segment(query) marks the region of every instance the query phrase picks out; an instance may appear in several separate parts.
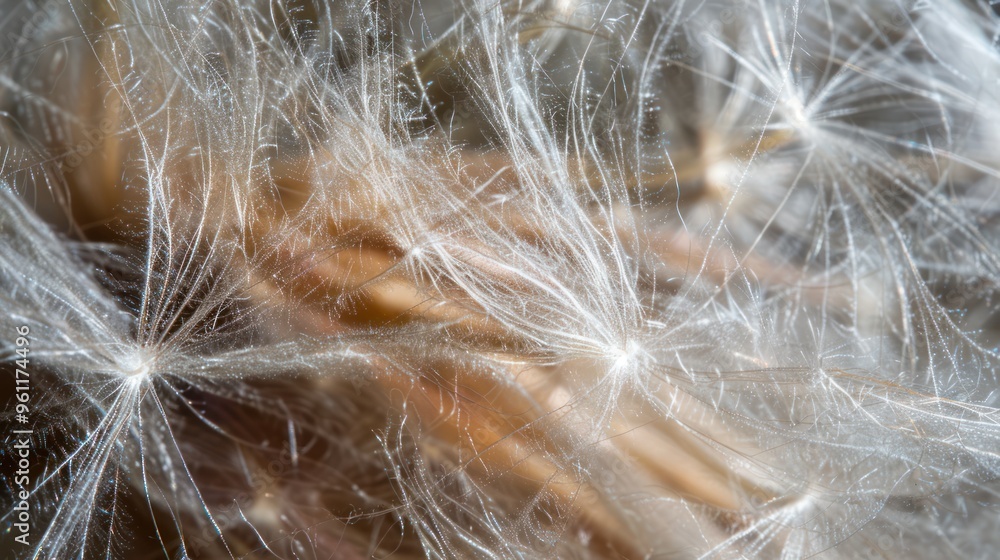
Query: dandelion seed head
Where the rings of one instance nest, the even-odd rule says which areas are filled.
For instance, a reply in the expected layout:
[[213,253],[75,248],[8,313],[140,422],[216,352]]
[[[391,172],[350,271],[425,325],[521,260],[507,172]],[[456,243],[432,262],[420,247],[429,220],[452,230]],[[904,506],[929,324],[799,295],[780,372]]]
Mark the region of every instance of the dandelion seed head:
[[132,382],[140,383],[147,382],[154,368],[151,357],[145,351],[137,350],[128,354],[120,363],[120,370],[125,378]]
[[37,403],[46,447],[32,496],[38,506],[35,557],[338,558],[807,558],[996,556],[1000,382],[1000,242],[996,21],[982,2],[768,1],[469,2],[52,0],[39,5],[0,0],[0,318],[5,333],[29,325],[32,377],[46,393]]
[[623,375],[633,370],[638,364],[642,351],[640,344],[634,340],[629,340],[623,347],[616,350],[614,354],[615,357],[611,369],[612,375]]

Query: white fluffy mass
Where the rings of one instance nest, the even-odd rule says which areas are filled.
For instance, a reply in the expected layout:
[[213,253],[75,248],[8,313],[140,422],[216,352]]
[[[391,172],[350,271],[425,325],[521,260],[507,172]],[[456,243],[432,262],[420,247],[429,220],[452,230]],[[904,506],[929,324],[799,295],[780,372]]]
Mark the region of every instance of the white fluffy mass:
[[[460,0],[0,0],[0,354],[4,359],[0,508],[0,549],[31,559],[693,558],[994,558],[1000,554],[1000,10],[981,0]],[[31,530],[29,546],[13,541],[19,496],[14,471],[16,329],[30,328]]]

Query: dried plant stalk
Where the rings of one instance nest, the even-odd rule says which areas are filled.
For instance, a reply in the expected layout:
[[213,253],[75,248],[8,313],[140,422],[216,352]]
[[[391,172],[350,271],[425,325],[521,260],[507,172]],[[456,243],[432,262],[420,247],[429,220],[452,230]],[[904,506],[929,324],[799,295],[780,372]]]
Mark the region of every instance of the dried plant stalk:
[[993,557],[997,553],[998,413],[998,239],[1000,21],[985,2],[811,1],[409,2],[58,0],[0,3],[0,333],[4,355],[32,381],[5,386],[4,426],[31,426],[31,467],[0,496],[11,536],[28,502],[32,529],[9,546],[24,558],[630,558]]

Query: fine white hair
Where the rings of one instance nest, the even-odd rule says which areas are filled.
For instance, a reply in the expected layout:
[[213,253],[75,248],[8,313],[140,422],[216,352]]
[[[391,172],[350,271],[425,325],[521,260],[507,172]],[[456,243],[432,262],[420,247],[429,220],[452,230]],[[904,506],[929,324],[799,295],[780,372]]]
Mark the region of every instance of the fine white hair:
[[[0,353],[31,382],[4,384],[8,450],[18,429],[31,429],[31,468],[22,481],[4,461],[3,544],[23,558],[898,558],[988,558],[1000,555],[1000,51],[1000,8],[972,0],[568,0],[508,1],[464,0],[0,0]],[[30,503],[31,535],[15,542],[21,502]]]

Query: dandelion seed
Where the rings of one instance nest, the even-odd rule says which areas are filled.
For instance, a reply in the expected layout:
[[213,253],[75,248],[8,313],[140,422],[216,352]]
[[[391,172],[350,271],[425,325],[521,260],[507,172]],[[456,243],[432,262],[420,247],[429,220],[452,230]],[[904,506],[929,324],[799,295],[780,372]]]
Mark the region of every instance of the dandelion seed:
[[[30,359],[0,336],[3,357],[30,362],[34,462],[29,470],[33,540],[17,554],[40,558],[628,558],[997,557],[1000,342],[1000,203],[997,19],[986,2],[774,1],[440,2],[49,0],[41,6],[0,0],[0,324],[7,333],[30,326]],[[17,520],[20,493],[0,492],[3,522]],[[8,405],[4,426],[21,422]]]

